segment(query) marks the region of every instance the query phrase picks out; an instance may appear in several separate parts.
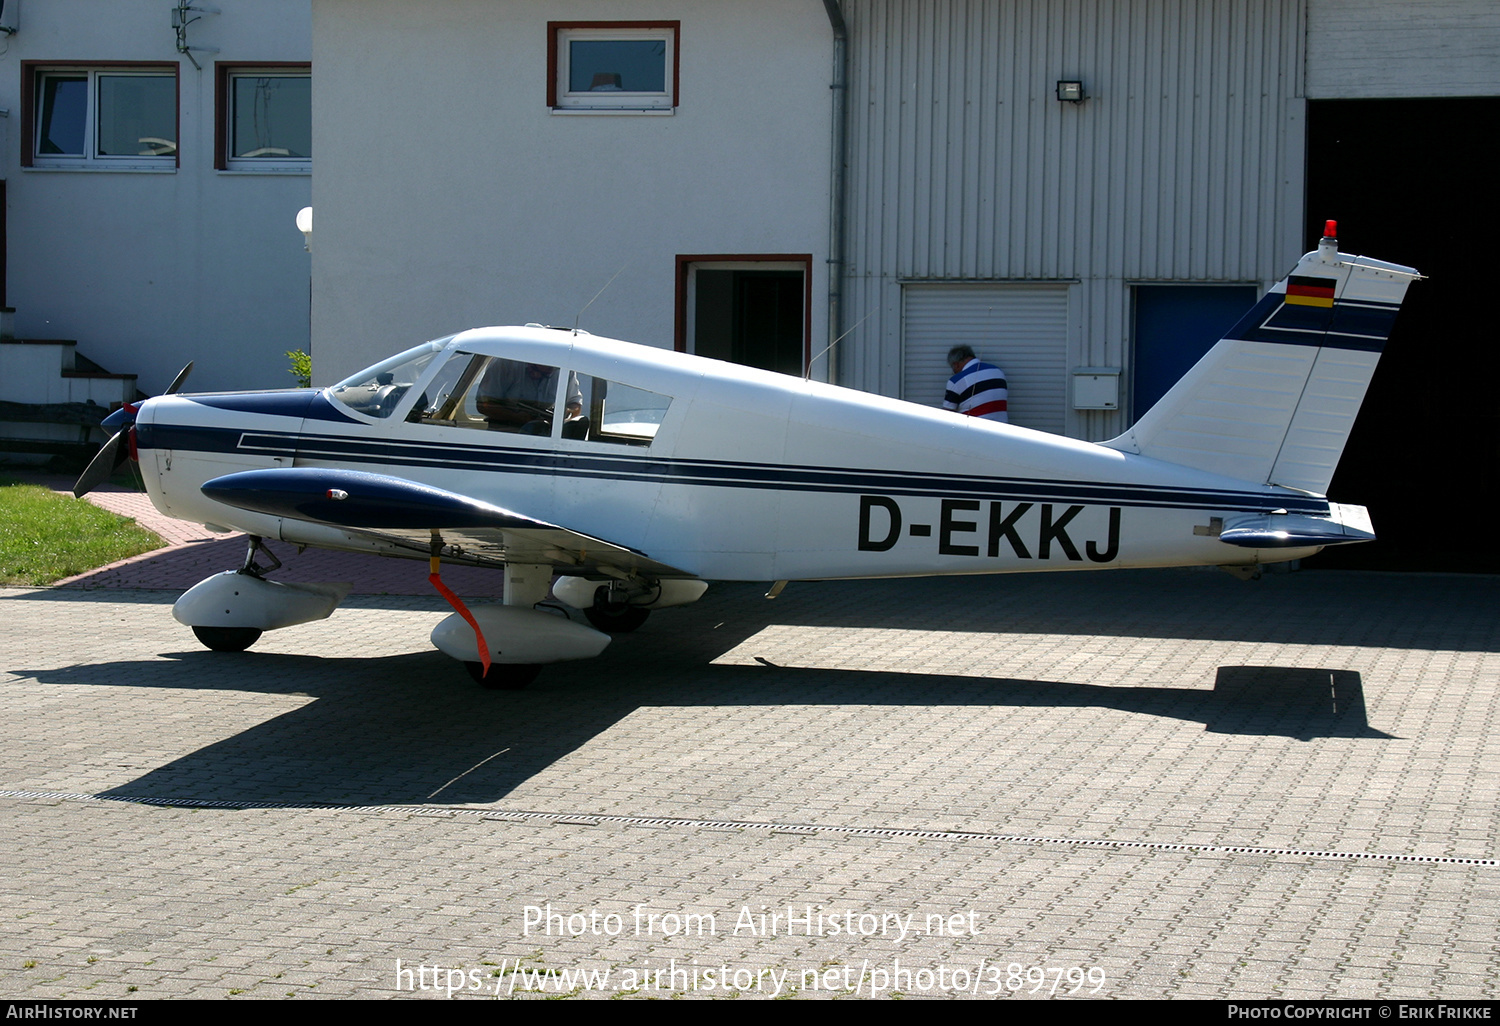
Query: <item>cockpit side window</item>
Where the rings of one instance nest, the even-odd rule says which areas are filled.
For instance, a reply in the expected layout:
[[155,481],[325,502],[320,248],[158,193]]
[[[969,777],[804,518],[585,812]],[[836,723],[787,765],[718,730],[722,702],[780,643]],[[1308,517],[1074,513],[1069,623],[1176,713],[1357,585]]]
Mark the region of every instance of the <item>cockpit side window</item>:
[[[544,436],[553,434],[554,411],[559,400],[560,368],[548,365],[459,353],[437,373],[408,418],[412,422]],[[568,373],[562,399],[564,406],[564,430],[581,415],[582,399],[576,375]]]

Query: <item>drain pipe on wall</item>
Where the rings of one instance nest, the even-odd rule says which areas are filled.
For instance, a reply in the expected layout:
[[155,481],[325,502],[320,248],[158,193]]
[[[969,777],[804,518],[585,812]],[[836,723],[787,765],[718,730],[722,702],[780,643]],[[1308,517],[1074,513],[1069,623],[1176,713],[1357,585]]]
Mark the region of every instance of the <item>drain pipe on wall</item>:
[[842,336],[844,319],[842,291],[844,277],[845,199],[847,172],[847,136],[848,97],[847,74],[848,29],[838,0],[822,0],[833,32],[832,104],[832,117],[830,201],[830,228],[828,264],[828,382],[837,384],[840,378],[838,371],[841,362],[837,345]]

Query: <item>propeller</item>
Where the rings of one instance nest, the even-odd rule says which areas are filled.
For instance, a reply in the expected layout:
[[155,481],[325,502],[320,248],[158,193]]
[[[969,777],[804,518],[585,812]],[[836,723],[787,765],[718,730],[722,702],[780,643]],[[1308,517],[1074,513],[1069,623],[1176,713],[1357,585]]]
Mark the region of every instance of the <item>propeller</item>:
[[[128,456],[125,440],[134,423],[135,415],[138,408],[137,404],[127,404],[104,419],[101,426],[110,429],[117,429],[89,463],[75,483],[73,493],[79,499],[109,478]],[[179,391],[194,366],[191,360],[175,377],[162,395],[171,395]]]

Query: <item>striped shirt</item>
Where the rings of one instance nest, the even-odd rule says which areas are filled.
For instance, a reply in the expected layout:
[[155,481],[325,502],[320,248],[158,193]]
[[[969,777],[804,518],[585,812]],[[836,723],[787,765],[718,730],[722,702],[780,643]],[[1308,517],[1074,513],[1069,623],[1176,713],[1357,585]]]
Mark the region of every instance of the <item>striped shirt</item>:
[[1004,372],[995,366],[981,362],[976,358],[968,362],[962,369],[948,380],[943,407],[963,414],[1003,422],[1008,422],[1008,386]]

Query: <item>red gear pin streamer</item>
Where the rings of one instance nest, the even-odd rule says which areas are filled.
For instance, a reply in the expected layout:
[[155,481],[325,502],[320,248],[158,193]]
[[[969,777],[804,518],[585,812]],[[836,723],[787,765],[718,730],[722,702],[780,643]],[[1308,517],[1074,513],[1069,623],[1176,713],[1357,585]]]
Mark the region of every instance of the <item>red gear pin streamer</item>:
[[470,625],[476,636],[479,657],[484,673],[488,675],[491,665],[490,651],[481,629],[473,616],[458,596],[440,580],[440,559],[435,555],[430,558],[430,568],[429,581],[462,618]]

